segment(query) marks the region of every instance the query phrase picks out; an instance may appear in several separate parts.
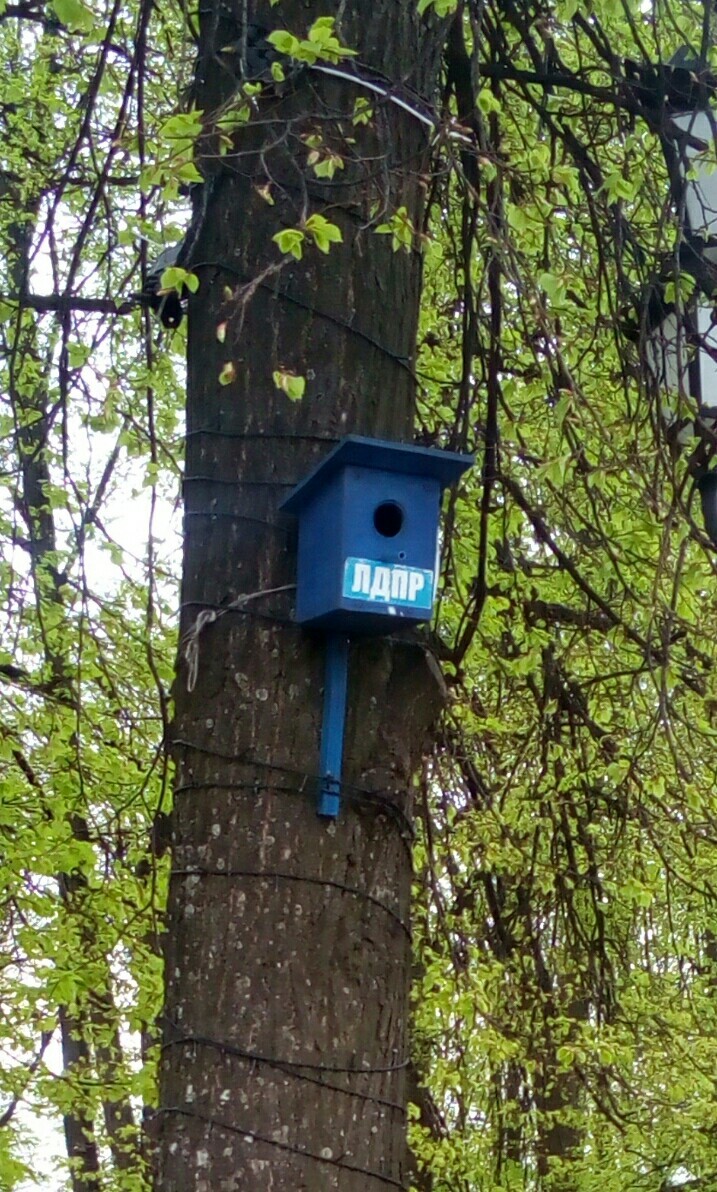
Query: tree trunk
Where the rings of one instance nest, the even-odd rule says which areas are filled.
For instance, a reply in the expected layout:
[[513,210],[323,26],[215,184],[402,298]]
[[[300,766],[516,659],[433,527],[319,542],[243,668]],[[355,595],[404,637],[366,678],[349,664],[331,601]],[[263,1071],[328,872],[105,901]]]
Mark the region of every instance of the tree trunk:
[[[562,1070],[558,1059],[552,1024],[546,1020],[541,1053],[537,1058],[535,1103],[538,1111],[537,1168],[541,1179],[556,1192],[574,1192],[577,1185],[573,1165],[580,1155],[584,1140],[584,1128],[576,1124],[583,1096],[583,1084],[574,1068]],[[576,1025],[586,1021],[589,1013],[589,1001],[585,998],[574,996],[563,1009],[564,1022],[572,1025],[566,1041],[571,1041],[577,1033]]]
[[[393,251],[391,237],[373,230],[402,206],[419,227],[431,130],[401,106],[306,68],[260,99],[250,124],[224,158],[213,158],[209,123],[200,165],[206,176],[194,266],[202,285],[190,308],[182,633],[196,636],[198,666],[192,691],[185,658],[179,660],[173,747],[176,765],[174,842],[166,950],[166,994],[155,1183],[158,1192],[244,1188],[355,1192],[406,1186],[405,1126],[411,860],[411,780],[441,699],[417,639],[356,641],[352,646],[342,807],[336,822],[316,817],[324,642],[293,624],[291,593],[257,595],[295,582],[294,526],[277,506],[338,438],[349,432],[410,440],[414,400],[413,365],[421,276],[418,251]],[[313,18],[340,10],[339,35],[365,65],[433,99],[442,31],[416,19],[416,5],[380,0],[374,4],[295,2],[277,8],[249,2],[249,19],[304,35]],[[206,116],[236,88],[220,49],[243,35],[241,19],[206,5],[202,13],[197,99]],[[281,255],[271,237],[286,227],[298,227],[314,212],[339,226],[343,238],[326,257],[306,240],[301,261]],[[345,159],[344,167],[322,182],[308,163],[306,138],[317,136]],[[290,370],[307,378],[304,400],[293,404],[272,381],[273,370]],[[358,98],[370,100],[371,124],[351,123]],[[218,616],[199,632],[198,617],[208,609]],[[217,378],[231,361],[235,378],[223,386]],[[255,598],[230,608],[243,593]]]
[[[99,1170],[99,1156],[92,1117],[76,1103],[73,1107],[73,1112],[63,1114],[63,1120],[66,1151],[71,1164],[72,1192],[96,1192],[100,1185]],[[80,1032],[82,1027],[69,1013],[65,1006],[60,1005],[58,1012],[60,1028],[64,1076],[69,1081],[84,1076],[86,1080],[91,1069],[89,1049]]]

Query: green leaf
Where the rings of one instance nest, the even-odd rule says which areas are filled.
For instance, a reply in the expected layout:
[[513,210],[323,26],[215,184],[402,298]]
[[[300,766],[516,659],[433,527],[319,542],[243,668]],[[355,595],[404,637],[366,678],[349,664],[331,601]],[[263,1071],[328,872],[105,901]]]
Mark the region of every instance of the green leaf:
[[319,59],[335,63],[347,57],[354,56],[355,51],[341,45],[334,33],[335,17],[319,17],[311,26],[306,39],[300,39],[286,30],[273,30],[268,37],[269,42],[281,53],[312,66]]
[[187,138],[192,139],[201,133],[202,121],[202,114],[200,110],[194,109],[188,112],[179,112],[174,114],[163,123],[160,130],[160,136],[165,139]]
[[305,240],[305,236],[304,232],[297,228],[287,228],[273,235],[272,239],[278,246],[282,253],[293,255],[297,259],[301,259],[303,255],[303,244]]
[[174,172],[175,177],[182,183],[186,184],[195,183],[204,183],[204,178],[194,161],[186,161],[179,164]]
[[308,34],[309,40],[314,40],[318,39],[325,34],[332,35],[335,24],[335,18],[332,16],[323,16],[316,19],[310,28]]
[[172,266],[163,271],[160,281],[160,293],[175,291],[181,295],[185,287],[192,293],[196,293],[200,283],[197,275],[178,266]]
[[546,294],[553,304],[558,305],[565,301],[566,289],[564,280],[549,272],[540,272],[537,279],[540,287]]
[[275,205],[275,201],[272,194],[271,187],[271,183],[268,182],[262,186],[256,186],[255,189],[258,195],[269,205]]
[[401,249],[407,252],[411,251],[414,239],[414,228],[406,207],[401,205],[389,220],[377,226],[374,231],[378,234],[390,234],[392,238],[392,246],[394,251]]
[[267,40],[273,45],[278,52],[291,57],[299,57],[301,46],[300,40],[286,30],[274,30],[268,34]]
[[72,342],[68,346],[68,361],[71,368],[80,368],[86,363],[90,356],[91,349],[86,345]]
[[337,169],[344,169],[345,164],[343,158],[334,153],[330,153],[316,162],[314,165],[314,172],[318,178],[333,178]]
[[449,16],[457,10],[457,0],[418,0],[417,9],[419,15],[423,15],[429,8],[433,7],[439,17]]
[[489,114],[493,112],[497,112],[501,110],[500,100],[498,98],[490,88],[484,87],[478,92],[477,99],[478,108],[485,114]]
[[373,117],[373,109],[370,103],[365,97],[360,96],[355,100],[352,121],[354,125],[367,125]]
[[305,226],[306,232],[312,239],[321,252],[328,253],[332,243],[340,243],[343,239],[341,231],[338,226],[330,222],[322,215],[315,213],[307,219]]
[[220,372],[218,379],[221,386],[226,386],[232,383],[236,378],[236,367],[233,361],[229,361],[224,364]]
[[341,46],[334,32],[335,20],[334,16],[325,16],[319,18],[313,23],[308,32],[308,40],[313,47],[317,47],[318,56],[337,63],[340,59],[355,55],[357,51]]
[[70,30],[74,32],[90,32],[94,25],[94,18],[90,10],[79,0],[52,0],[52,6],[59,20]]
[[293,373],[288,371],[279,369],[274,371],[272,375],[275,386],[283,392],[293,401],[299,401],[303,396],[305,391],[306,381],[305,377]]

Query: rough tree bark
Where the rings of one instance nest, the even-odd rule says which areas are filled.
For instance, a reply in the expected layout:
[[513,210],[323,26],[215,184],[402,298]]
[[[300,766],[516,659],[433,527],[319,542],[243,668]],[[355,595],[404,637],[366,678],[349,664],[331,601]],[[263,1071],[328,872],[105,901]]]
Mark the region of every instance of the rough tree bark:
[[[192,262],[202,284],[190,308],[182,634],[193,634],[207,609],[219,615],[197,635],[198,669],[190,692],[185,657],[178,668],[173,746],[176,763],[173,864],[168,911],[160,1105],[156,1116],[156,1191],[257,1189],[359,1192],[407,1185],[405,1122],[409,961],[411,780],[441,698],[416,637],[367,641],[352,646],[343,807],[336,823],[317,818],[315,805],[323,674],[323,644],[292,624],[292,594],[279,592],[227,609],[240,596],[280,588],[294,581],[293,525],[277,505],[339,438],[349,432],[410,441],[415,393],[413,365],[421,279],[420,254],[392,250],[391,238],[372,228],[401,207],[420,226],[431,134],[406,110],[352,85],[305,69],[266,93],[225,158],[216,156],[210,116],[235,93],[234,63],[222,48],[244,35],[246,20],[303,34],[317,16],[334,15],[342,42],[358,51],[357,61],[433,100],[444,29],[402,0],[287,0],[278,8],[252,0],[230,7],[215,0],[200,7],[201,33],[195,98],[205,114],[203,220]],[[302,260],[282,257],[271,237],[282,228],[298,226],[315,211],[339,226],[343,239],[326,257],[307,242]],[[317,134],[346,161],[332,179],[318,180],[307,160],[306,138]],[[274,369],[289,369],[308,378],[305,398],[293,404],[271,382]],[[351,119],[356,99],[368,99],[374,116],[367,127]],[[217,382],[229,362],[237,373],[230,385]]]

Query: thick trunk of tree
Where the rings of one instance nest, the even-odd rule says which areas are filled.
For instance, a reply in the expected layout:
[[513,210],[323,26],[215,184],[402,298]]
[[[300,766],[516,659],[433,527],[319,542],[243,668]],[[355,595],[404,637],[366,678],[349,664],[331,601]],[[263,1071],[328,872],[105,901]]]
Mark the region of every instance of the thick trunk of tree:
[[[166,949],[166,998],[155,1182],[156,1190],[295,1189],[357,1191],[406,1186],[405,1124],[411,860],[411,780],[440,697],[417,641],[369,640],[352,645],[343,798],[338,821],[319,819],[315,810],[323,678],[323,642],[292,623],[290,592],[263,596],[224,612],[236,597],[289,586],[295,579],[294,526],[277,506],[338,438],[349,432],[410,441],[414,398],[413,362],[421,276],[419,254],[392,251],[391,237],[374,233],[371,218],[386,219],[402,205],[418,225],[431,131],[403,109],[346,83],[304,71],[278,93],[262,99],[251,127],[225,159],[210,161],[210,136],[202,169],[213,178],[194,264],[202,283],[190,311],[182,633],[191,635],[205,609],[219,614],[198,636],[198,668],[191,692],[184,659],[178,671],[173,749],[177,764],[173,860]],[[341,41],[358,50],[358,60],[432,97],[441,35],[418,21],[414,5],[382,0],[374,4],[296,1],[276,9],[250,2],[248,18],[303,34],[314,18],[340,11]],[[218,49],[241,36],[242,21],[203,7],[197,103],[205,112],[230,96],[234,85]],[[326,257],[307,243],[302,261],[282,257],[271,238],[317,211],[340,227],[343,239]],[[346,158],[345,168],[322,183],[307,164],[306,137],[318,132]],[[276,368],[307,376],[306,397],[293,404],[271,382]],[[350,121],[356,98],[367,98],[374,113],[370,128]],[[236,379],[222,387],[218,374],[232,361]]]

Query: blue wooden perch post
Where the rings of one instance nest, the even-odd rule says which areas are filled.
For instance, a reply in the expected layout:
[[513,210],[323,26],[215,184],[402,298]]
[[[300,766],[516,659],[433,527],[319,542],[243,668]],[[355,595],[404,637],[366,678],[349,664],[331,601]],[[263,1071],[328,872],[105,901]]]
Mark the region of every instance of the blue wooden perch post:
[[318,815],[335,818],[339,811],[348,679],[349,638],[341,634],[329,633],[326,640],[325,678],[320,763],[321,780],[318,807]]
[[333,819],[339,812],[347,693],[349,636],[393,634],[399,626],[431,619],[438,575],[438,530],[442,491],[473,464],[473,456],[348,435],[292,492],[281,508],[296,515],[299,522],[296,621],[326,633],[326,661],[320,765],[321,781],[318,814]]

